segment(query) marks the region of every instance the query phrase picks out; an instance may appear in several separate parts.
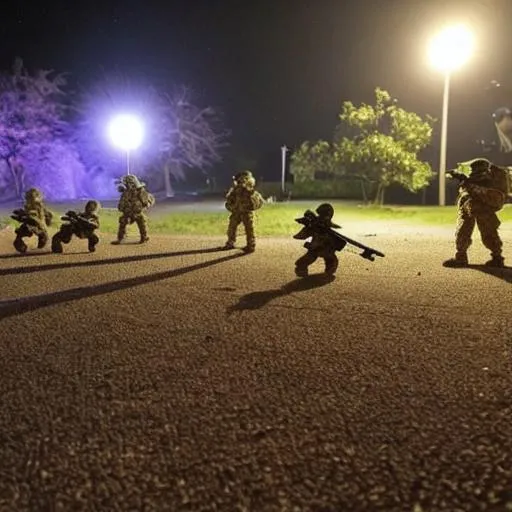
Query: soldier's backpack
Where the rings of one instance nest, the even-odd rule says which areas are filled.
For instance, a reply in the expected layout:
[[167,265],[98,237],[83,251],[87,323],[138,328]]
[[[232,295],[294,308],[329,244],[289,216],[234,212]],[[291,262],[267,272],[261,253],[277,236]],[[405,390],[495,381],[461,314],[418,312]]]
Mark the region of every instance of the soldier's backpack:
[[505,196],[509,196],[511,193],[510,180],[511,182],[509,169],[501,167],[495,165],[491,165],[490,169],[492,188],[501,191]]
[[260,209],[263,205],[265,201],[261,194],[257,191],[256,192],[255,190],[251,196],[251,202],[252,210],[256,210]]

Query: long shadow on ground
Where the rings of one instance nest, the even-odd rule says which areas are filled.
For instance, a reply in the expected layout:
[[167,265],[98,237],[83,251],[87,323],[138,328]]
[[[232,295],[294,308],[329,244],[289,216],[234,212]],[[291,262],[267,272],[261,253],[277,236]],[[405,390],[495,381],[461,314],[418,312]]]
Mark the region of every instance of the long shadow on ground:
[[237,253],[213,260],[177,269],[170,270],[143,276],[131,278],[99,285],[80,287],[68,290],[35,296],[31,296],[0,302],[0,320],[9,317],[21,314],[41,308],[57,304],[81,299],[113,292],[136,286],[147,284],[161,280],[175,277],[190,272],[198,270],[237,258],[244,256],[244,254]]
[[282,286],[281,288],[249,293],[239,298],[239,302],[227,309],[227,314],[229,315],[236,311],[260,309],[266,305],[272,300],[276,298],[297,292],[304,291],[320,287],[332,282],[334,277],[319,274],[310,276],[306,278],[296,279]]
[[503,280],[508,283],[512,283],[512,267],[496,268],[491,267],[483,265],[471,264],[467,268],[480,271],[487,274],[494,276]]
[[[55,270],[73,267],[92,266],[111,264],[126,263],[136,261],[141,261],[169,257],[189,255],[218,252],[224,249],[221,247],[213,248],[181,251],[147,254],[126,256],[122,257],[112,258],[61,263],[57,263],[0,269],[0,276],[4,275],[36,272],[50,270]],[[56,254],[55,257],[59,258],[63,255]],[[69,253],[72,255],[85,253]],[[9,256],[0,256],[0,258],[5,257]],[[20,258],[25,255],[19,255]],[[53,255],[54,253],[46,253]]]

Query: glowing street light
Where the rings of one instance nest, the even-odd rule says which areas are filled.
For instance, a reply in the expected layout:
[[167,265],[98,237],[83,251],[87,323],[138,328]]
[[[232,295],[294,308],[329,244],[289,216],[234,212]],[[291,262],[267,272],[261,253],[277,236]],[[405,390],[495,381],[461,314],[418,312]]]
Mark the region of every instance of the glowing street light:
[[125,151],[126,151],[127,163],[127,174],[130,175],[130,152],[138,148],[142,142],[144,133],[142,123],[134,116],[125,114],[116,117],[109,123],[109,133],[112,143],[117,147]]
[[429,54],[431,63],[439,70],[444,73],[444,85],[442,118],[440,159],[439,172],[439,205],[445,206],[445,184],[446,162],[447,128],[448,108],[448,104],[450,80],[450,74],[464,65],[469,59],[473,52],[474,43],[472,33],[463,25],[456,25],[445,28],[435,37],[431,41]]

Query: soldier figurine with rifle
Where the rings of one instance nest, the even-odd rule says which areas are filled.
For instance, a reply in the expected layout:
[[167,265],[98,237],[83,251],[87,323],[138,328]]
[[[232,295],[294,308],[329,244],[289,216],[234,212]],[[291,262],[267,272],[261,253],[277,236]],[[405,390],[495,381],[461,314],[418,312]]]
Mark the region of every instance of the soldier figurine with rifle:
[[73,234],[80,239],[88,239],[88,252],[94,252],[99,239],[95,232],[99,227],[99,218],[98,214],[100,209],[100,202],[93,200],[89,200],[86,204],[84,212],[68,211],[65,216],[61,217],[64,222],[61,226],[59,231],[52,237],[52,252],[57,253],[63,253],[63,248],[62,243],[67,244],[71,241]]
[[359,243],[333,230],[340,227],[332,222],[332,218],[334,214],[334,210],[331,204],[327,203],[323,203],[316,210],[316,215],[312,210],[307,210],[302,217],[294,220],[304,226],[293,238],[301,240],[311,238],[311,242],[306,242],[304,245],[308,252],[298,259],[295,264],[295,272],[298,277],[308,277],[308,267],[320,257],[324,259],[325,265],[325,274],[329,276],[334,276],[338,266],[338,259],[335,253],[344,249],[346,245],[351,245],[364,251],[359,256],[374,262],[375,256],[385,257],[383,253]]
[[13,243],[14,247],[18,252],[23,253],[27,252],[27,246],[22,238],[35,236],[36,235],[38,239],[38,243],[37,248],[40,249],[44,248],[48,240],[48,235],[47,226],[51,225],[53,215],[51,211],[47,209],[43,201],[43,196],[40,190],[35,188],[31,188],[25,192],[25,201],[23,209],[15,209],[10,217],[22,224],[15,229],[16,237]]
[[508,170],[495,165],[487,159],[479,158],[459,164],[458,170],[447,171],[447,175],[459,181],[459,194],[457,202],[458,214],[455,236],[456,256],[443,262],[444,267],[463,267],[468,265],[468,258],[467,251],[472,243],[471,239],[475,224],[480,231],[482,242],[491,254],[491,259],[484,264],[491,267],[504,267],[504,260],[502,253],[502,241],[498,232],[500,224],[497,214],[503,207],[509,191],[509,179]]

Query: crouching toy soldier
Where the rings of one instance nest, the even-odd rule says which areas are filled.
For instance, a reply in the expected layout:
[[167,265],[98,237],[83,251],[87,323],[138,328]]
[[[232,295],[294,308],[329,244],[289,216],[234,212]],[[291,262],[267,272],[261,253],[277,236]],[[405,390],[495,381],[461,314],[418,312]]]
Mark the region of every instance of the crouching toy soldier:
[[229,223],[227,231],[227,241],[224,247],[225,250],[234,249],[236,241],[236,233],[238,226],[242,223],[245,229],[247,245],[242,249],[247,253],[251,253],[255,251],[256,240],[254,230],[254,211],[262,207],[264,200],[260,193],[255,189],[256,181],[250,171],[243,171],[236,174],[233,178],[233,184],[226,196],[225,208],[231,213],[229,219]]
[[122,193],[118,205],[118,209],[122,214],[119,219],[119,223],[117,239],[111,243],[115,245],[120,244],[126,235],[126,228],[128,224],[136,223],[139,230],[141,244],[147,242],[149,239],[147,231],[147,216],[144,214],[147,209],[155,204],[155,197],[147,191],[144,184],[133,174],[124,176],[117,190]]
[[62,244],[68,244],[71,240],[73,235],[81,239],[88,239],[88,252],[94,252],[99,241],[98,237],[94,231],[100,228],[99,218],[100,202],[92,200],[86,203],[84,212],[69,211],[61,219],[65,221],[61,226],[59,231],[52,237],[52,252],[57,253],[63,253],[63,248]]
[[[308,267],[319,258],[323,258],[325,263],[325,274],[328,276],[333,276],[338,268],[338,259],[336,252],[342,250],[346,244],[343,240],[339,240],[330,233],[330,228],[341,228],[331,220],[335,212],[331,204],[323,203],[316,209],[317,217],[310,211],[306,213],[304,217],[295,221],[305,226],[292,238],[301,240],[305,240],[311,237],[311,241],[304,244],[307,252],[295,262],[295,272],[298,277],[308,277]],[[306,218],[307,213],[311,215]]]
[[43,194],[36,188],[31,188],[25,194],[25,202],[23,208],[14,210],[11,217],[22,224],[15,230],[16,237],[13,243],[15,249],[21,253],[26,253],[27,246],[22,238],[36,235],[38,239],[37,249],[45,248],[48,238],[47,226],[51,225],[53,216],[52,212],[45,207],[43,200]]

